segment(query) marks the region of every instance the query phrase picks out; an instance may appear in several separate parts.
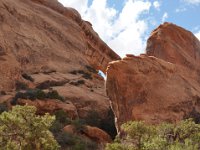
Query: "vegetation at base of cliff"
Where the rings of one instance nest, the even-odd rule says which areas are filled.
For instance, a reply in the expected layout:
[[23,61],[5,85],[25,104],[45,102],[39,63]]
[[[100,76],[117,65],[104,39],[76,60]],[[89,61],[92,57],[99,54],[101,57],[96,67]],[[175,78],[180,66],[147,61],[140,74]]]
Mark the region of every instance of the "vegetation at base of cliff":
[[69,149],[72,150],[96,150],[98,146],[96,145],[98,144],[90,140],[87,140],[86,138],[79,136],[75,134],[68,133],[63,131],[63,132],[60,133],[56,138],[58,142],[61,146],[62,148],[60,149],[66,150],[64,149],[69,150]]
[[195,123],[200,124],[200,113],[194,109],[184,117],[185,119],[192,118],[193,119]]
[[41,100],[52,99],[57,99],[63,101],[64,101],[64,98],[58,94],[59,93],[55,90],[50,91],[46,93],[43,91],[39,89],[30,89],[26,90],[26,92],[17,92],[15,96],[11,102],[12,105],[16,105],[17,103],[17,101],[19,98],[24,99],[29,99],[33,101],[37,99]]
[[34,113],[36,113],[36,108],[32,106],[14,106],[11,111],[0,114],[0,149],[5,150],[5,149],[10,150],[20,150],[18,149],[25,150],[41,150],[39,149],[46,150],[54,150],[59,149],[59,146],[57,142],[54,138],[52,134],[49,130],[50,127],[55,119],[55,117],[48,114],[46,114],[43,116],[38,116]]
[[115,125],[115,121],[114,119],[115,117],[111,108],[108,109],[110,110],[108,110],[106,115],[103,119],[99,114],[99,113],[94,110],[90,110],[88,113],[88,114],[85,119],[85,123],[89,125],[97,127],[107,132],[112,138],[113,140],[117,134],[116,128]]
[[15,83],[16,91],[23,90],[24,90],[28,89],[28,85],[25,83],[17,80]]
[[[88,125],[97,127],[105,131],[114,139],[114,138],[116,135],[117,134],[114,122],[114,115],[111,109],[111,107],[103,120],[98,113],[94,110],[89,111],[87,116],[85,118],[81,119],[72,120],[68,118],[67,117],[67,113],[62,110],[59,110],[54,113],[54,114],[56,117],[56,119],[50,129],[58,143],[60,144],[62,148],[66,147],[70,147],[74,150],[92,150],[97,149],[97,144],[94,142],[85,139],[80,136],[84,130],[85,129],[85,125]],[[75,129],[75,133],[77,133],[72,135],[72,134],[64,132],[63,129],[63,128],[68,125],[72,125]]]
[[195,124],[195,123],[192,119],[188,119],[182,121],[177,124],[176,125],[167,123],[163,123],[159,125],[147,125],[143,122],[142,121],[138,122],[134,121],[123,124],[121,128],[124,133],[122,138],[117,137],[114,143],[108,144],[107,143],[106,150],[199,150],[200,148],[200,124]]
[[[67,148],[65,149],[82,150],[93,150],[97,149],[97,144],[94,142],[85,138],[80,136],[83,130],[84,130],[85,120],[81,119],[72,120],[68,118],[67,117],[67,113],[62,110],[59,110],[54,113],[56,117],[56,119],[53,124],[50,130],[53,134],[55,138],[61,147],[63,149]],[[63,128],[67,125],[73,125],[75,128],[75,134],[69,133],[64,131]]]
[[4,112],[4,111],[8,111],[8,107],[6,103],[0,103],[0,114]]

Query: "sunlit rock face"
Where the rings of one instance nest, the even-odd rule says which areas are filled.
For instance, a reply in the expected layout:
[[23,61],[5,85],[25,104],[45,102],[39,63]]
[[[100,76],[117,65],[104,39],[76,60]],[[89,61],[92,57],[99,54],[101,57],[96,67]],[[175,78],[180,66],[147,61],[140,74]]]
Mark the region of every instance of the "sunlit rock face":
[[138,56],[129,55],[121,60],[109,63],[107,70],[107,77],[106,86],[107,92],[117,119],[117,125],[119,130],[121,124],[131,120],[144,120],[146,123],[155,124],[163,122],[176,122],[191,115],[191,112],[200,112],[200,78],[199,65],[200,43],[196,37],[190,32],[182,28],[170,23],[165,23],[154,30],[148,40],[147,45],[147,54],[145,54]]
[[165,22],[167,23],[165,23],[161,25],[153,31],[152,32],[147,42],[147,48],[146,46],[147,55],[156,57],[172,63],[182,65],[184,66],[192,69],[199,68],[200,60],[200,42],[191,32],[184,29],[183,28],[171,23],[170,23]]
[[[75,116],[82,117],[86,116],[89,111],[93,109],[102,114],[108,110],[109,106],[109,102],[105,92],[104,81],[102,77],[97,74],[96,69],[105,72],[108,63],[111,61],[120,59],[120,57],[107,46],[93,29],[92,24],[86,21],[82,20],[81,16],[74,8],[67,8],[55,0],[1,0],[0,3],[0,90],[6,91],[10,95],[15,95],[16,82],[19,83],[24,83],[28,85],[28,88],[41,88],[44,90],[54,89],[75,107],[69,111],[74,111]],[[57,107],[52,106],[54,103],[52,101],[48,108],[57,109]],[[61,104],[55,102],[55,106],[59,105],[59,109]]]

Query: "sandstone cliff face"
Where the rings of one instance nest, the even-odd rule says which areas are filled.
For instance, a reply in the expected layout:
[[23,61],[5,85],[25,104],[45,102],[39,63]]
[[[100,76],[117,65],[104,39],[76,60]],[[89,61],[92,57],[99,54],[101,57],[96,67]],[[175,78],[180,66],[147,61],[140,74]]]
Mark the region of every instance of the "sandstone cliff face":
[[193,69],[198,68],[199,68],[200,60],[200,43],[199,41],[191,32],[184,29],[180,27],[170,23],[164,23],[152,32],[147,42],[147,47],[146,49],[147,55],[156,57],[172,63],[182,65]]
[[176,122],[187,116],[193,111],[200,112],[200,87],[199,68],[198,70],[199,62],[200,43],[190,32],[170,23],[165,23],[152,32],[147,45],[147,55],[145,54],[138,56],[128,55],[123,60],[111,62],[108,67],[107,72],[107,82],[106,80],[107,93],[111,101],[113,109],[117,118],[117,124],[118,130],[122,123],[132,120],[143,120],[148,123],[155,124],[165,121],[170,122]]
[[62,110],[67,113],[67,117],[71,119],[74,119],[78,117],[77,109],[76,108],[72,103],[68,102],[62,102],[58,100],[54,99],[56,100],[48,99],[44,101],[45,100],[37,100],[33,101],[24,99],[19,99],[18,102],[19,105],[27,105],[34,106],[36,107],[38,111],[37,114],[44,115],[45,113],[49,113],[52,114],[56,111],[58,110]]
[[[103,112],[107,110],[109,106],[109,102],[104,90],[104,80],[94,71],[99,69],[105,72],[108,62],[119,59],[121,58],[109,48],[99,37],[97,33],[93,30],[92,26],[89,22],[82,20],[80,14],[75,10],[71,8],[65,8],[55,0],[1,0],[0,3],[0,90],[10,91],[13,96],[15,92],[15,85],[16,81],[24,82],[31,88],[42,87],[42,89],[46,89],[51,88],[55,89],[68,100],[71,101],[76,108],[79,116],[84,116],[89,109],[96,109],[100,112]],[[25,79],[27,75],[33,79],[32,81]],[[24,79],[23,74],[27,74]]]

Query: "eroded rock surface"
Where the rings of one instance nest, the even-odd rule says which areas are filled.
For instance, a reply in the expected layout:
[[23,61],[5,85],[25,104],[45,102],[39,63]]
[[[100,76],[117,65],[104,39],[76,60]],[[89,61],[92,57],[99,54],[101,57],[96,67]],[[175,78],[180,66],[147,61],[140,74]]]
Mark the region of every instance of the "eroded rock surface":
[[107,82],[106,80],[107,93],[111,101],[113,109],[117,118],[117,125],[119,130],[121,124],[131,120],[143,120],[148,123],[153,124],[160,123],[164,121],[169,122],[176,122],[188,116],[193,111],[200,112],[200,93],[199,62],[200,42],[196,39],[192,33],[170,23],[165,23],[152,32],[147,45],[147,55],[145,54],[138,56],[128,55],[123,60],[111,62],[108,67],[107,72]]
[[79,116],[85,116],[88,110],[95,109],[102,113],[108,110],[109,106],[109,102],[105,93],[104,80],[95,71],[100,69],[104,72],[109,61],[120,59],[120,57],[107,46],[99,37],[97,33],[93,30],[92,25],[88,22],[83,20],[78,12],[72,8],[64,7],[55,0],[1,0],[0,3],[0,90],[13,92],[14,96],[17,81],[27,84],[29,88],[40,88],[44,90],[51,88],[56,90],[67,100],[72,102],[77,109]]
[[[100,128],[87,125],[86,125],[84,126],[83,127],[83,128],[81,132],[82,136],[84,136],[95,142],[103,144],[110,143],[112,140],[109,134],[104,131],[101,129]],[[69,133],[72,134],[79,134],[81,133],[77,133],[76,128],[72,125],[68,125],[63,128],[64,131]]]
[[67,113],[68,116],[67,117],[71,119],[74,119],[78,117],[77,109],[76,108],[72,103],[68,102],[62,102],[58,100],[47,99],[45,100],[34,100],[34,101],[23,99],[19,99],[18,102],[19,105],[27,105],[34,106],[36,107],[38,111],[37,110],[37,114],[43,115],[48,112],[48,113],[53,114],[55,111],[62,110]]
[[167,23],[165,23],[161,25],[152,32],[147,42],[147,47],[146,49],[147,55],[156,57],[172,63],[182,65],[192,69],[199,68],[200,60],[200,43],[198,39],[191,33],[193,32],[188,31],[183,28],[171,23],[170,23],[165,22]]
[[109,135],[104,131],[103,130],[96,127],[88,126],[89,125],[85,126],[84,135],[85,135],[89,138],[99,143],[105,143],[103,144],[111,142],[112,140],[110,136],[111,135]]

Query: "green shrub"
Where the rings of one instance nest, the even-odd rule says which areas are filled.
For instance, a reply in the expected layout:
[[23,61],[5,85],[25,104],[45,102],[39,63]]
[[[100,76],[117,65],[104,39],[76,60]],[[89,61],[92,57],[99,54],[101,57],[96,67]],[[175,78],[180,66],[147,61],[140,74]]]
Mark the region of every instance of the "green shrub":
[[85,82],[84,80],[77,80],[79,81],[70,82],[71,85],[78,86],[86,83]]
[[63,131],[59,133],[56,137],[57,142],[60,144],[62,149],[80,150],[96,150],[97,148],[97,143],[93,142],[89,140],[87,140],[80,136],[65,132],[66,131]]
[[65,126],[64,124],[57,120],[55,120],[50,128],[50,130],[54,135],[56,138],[57,134],[59,134]]
[[[75,71],[71,71],[70,73],[75,75],[80,74],[81,74],[83,78],[92,80],[92,74],[90,72],[82,70],[73,70]],[[92,70],[92,69],[91,68],[91,70]]]
[[54,117],[49,115],[50,114],[46,114],[43,116],[38,116],[34,113],[36,113],[36,108],[32,106],[14,106],[11,111],[0,114],[0,149],[5,150],[40,150],[38,149],[47,150],[55,150],[59,149],[59,146],[52,134],[49,130],[50,127],[55,118]]
[[125,132],[125,136],[121,139],[118,140],[111,144],[107,144],[106,150],[115,150],[119,149],[128,150],[132,149],[137,150],[198,150],[200,147],[200,126],[199,124],[195,124],[195,122],[190,119],[179,122],[177,125],[165,123],[158,125],[147,125],[143,122],[139,121],[139,122],[135,121],[129,122],[122,125],[122,130]]
[[37,86],[36,87],[36,88],[41,89],[49,89],[50,87],[57,86],[61,86],[65,85],[68,81],[53,81],[47,80],[49,81],[45,81],[41,83]]
[[53,90],[51,91],[46,94],[46,98],[53,99],[57,99],[63,101],[64,101],[64,98],[61,96],[59,94],[56,90]]
[[33,101],[37,99],[43,100],[50,99],[57,99],[63,101],[64,101],[64,98],[58,94],[58,92],[54,90],[52,91],[48,91],[50,92],[46,93],[43,91],[39,89],[29,89],[25,92],[17,92],[15,96],[11,102],[12,105],[16,105],[17,103],[17,101],[19,98],[24,99],[29,99]]
[[93,110],[90,110],[88,113],[88,114],[85,119],[85,123],[91,126],[95,126],[100,128],[101,126],[101,121],[102,119],[97,111]]
[[6,103],[0,103],[0,114],[5,111],[8,111],[8,107]]
[[97,70],[90,66],[87,65],[85,66],[88,71],[92,73],[97,74],[99,72]]
[[15,83],[15,86],[17,91],[22,90],[26,90],[28,87],[26,83],[22,82],[17,80]]
[[85,129],[85,125],[86,123],[84,119],[75,119],[77,120],[72,120],[71,124],[75,127],[75,130],[79,133],[83,133],[81,132]]
[[192,118],[193,119],[195,123],[200,124],[200,113],[194,109],[189,113],[189,114],[184,117],[184,119]]
[[78,138],[70,133],[63,131],[61,131],[56,137],[57,142],[63,147],[72,146],[76,144],[76,138]]
[[66,125],[71,123],[71,120],[67,117],[67,113],[63,110],[59,110],[55,112],[54,115],[56,116],[56,120],[57,120],[63,124],[65,124]]
[[[97,144],[94,142],[87,140],[86,141],[83,137],[79,136],[85,128],[84,129],[85,121],[81,119],[71,120],[68,118],[67,117],[67,113],[62,110],[59,110],[54,113],[56,117],[56,121],[55,121],[50,129],[51,132],[53,133],[55,138],[60,145],[61,145],[62,149],[82,150],[93,150],[97,149]],[[63,130],[64,127],[69,124],[72,124],[75,128],[77,133],[75,134],[68,133],[64,131]]]

